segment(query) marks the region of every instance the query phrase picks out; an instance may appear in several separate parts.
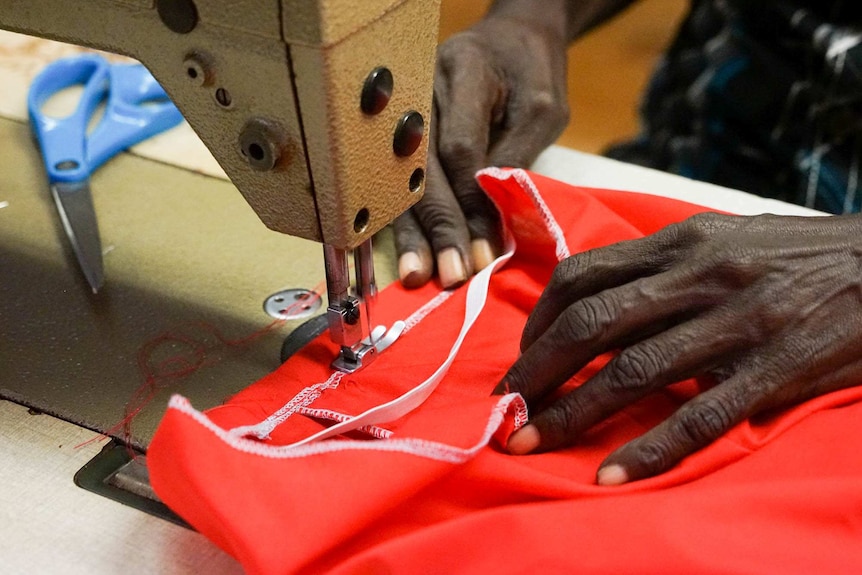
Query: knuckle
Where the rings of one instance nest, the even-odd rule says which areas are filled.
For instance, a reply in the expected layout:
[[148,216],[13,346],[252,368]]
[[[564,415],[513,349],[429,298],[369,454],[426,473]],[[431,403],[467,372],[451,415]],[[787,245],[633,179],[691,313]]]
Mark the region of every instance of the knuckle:
[[726,229],[726,223],[728,220],[728,216],[721,214],[707,211],[696,214],[686,220],[692,230],[705,234],[711,234]]
[[571,400],[563,400],[543,414],[544,423],[543,427],[549,430],[557,438],[550,440],[558,445],[571,441],[585,418],[584,410],[579,403]]
[[664,355],[654,346],[641,345],[624,349],[606,368],[610,371],[609,386],[613,391],[623,391],[640,389],[651,384],[663,371],[666,363]]
[[433,243],[435,251],[457,245],[460,237],[466,234],[461,217],[443,205],[425,205],[423,209],[415,209],[416,214],[429,239]]
[[557,98],[551,91],[545,90],[534,90],[527,98],[525,104],[527,108],[531,112],[534,117],[541,118],[558,118],[562,106]]
[[445,68],[448,63],[455,62],[459,62],[463,60],[473,60],[479,57],[485,58],[486,51],[479,35],[473,30],[465,30],[455,34],[438,46],[438,66]]
[[725,228],[724,222],[728,216],[711,212],[703,212],[694,215],[680,222],[671,225],[665,228],[665,233],[675,240],[694,243],[699,243],[707,241],[715,234]]
[[697,446],[702,446],[712,441],[724,433],[733,424],[734,419],[729,408],[721,401],[705,401],[695,406],[684,410],[679,416],[677,423],[680,433],[687,443]]
[[615,315],[605,298],[595,296],[577,302],[568,307],[561,316],[559,328],[561,337],[557,339],[561,344],[582,343],[597,341],[606,333]]
[[641,467],[653,473],[659,472],[671,466],[674,462],[673,454],[670,445],[663,441],[650,441],[637,446],[635,457]]
[[558,263],[553,272],[548,285],[553,289],[558,289],[571,284],[575,278],[577,278],[581,271],[589,267],[590,252],[585,252],[567,258]]

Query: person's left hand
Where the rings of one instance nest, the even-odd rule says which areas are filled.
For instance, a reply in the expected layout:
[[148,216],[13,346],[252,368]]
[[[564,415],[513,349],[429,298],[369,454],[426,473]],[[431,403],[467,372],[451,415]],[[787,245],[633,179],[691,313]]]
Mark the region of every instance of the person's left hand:
[[737,423],[764,410],[791,405],[862,381],[862,220],[859,215],[824,218],[765,216],[748,217],[701,214],[647,237],[581,253],[561,262],[527,322],[521,342],[522,355],[495,389],[495,393],[520,392],[533,407],[598,355],[617,348],[622,351],[592,378],[532,417],[528,425],[514,433],[506,446],[514,455],[551,450],[573,444],[582,432],[616,412],[664,386],[698,375],[712,374],[718,383],[680,407],[672,416],[642,436],[617,449],[599,466],[597,483],[615,485],[663,473],[686,456],[714,441]]

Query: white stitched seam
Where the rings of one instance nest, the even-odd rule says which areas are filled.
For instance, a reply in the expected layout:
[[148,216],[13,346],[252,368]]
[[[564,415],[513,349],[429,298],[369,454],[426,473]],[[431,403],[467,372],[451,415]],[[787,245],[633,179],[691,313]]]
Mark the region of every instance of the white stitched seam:
[[[308,406],[319,398],[326,389],[336,389],[345,373],[335,370],[326,381],[304,388],[279,409],[264,420],[256,424],[240,426],[231,429],[230,433],[240,436],[253,436],[261,440],[268,439],[273,430],[283,423],[300,409]],[[439,293],[411,314],[405,321],[405,325],[402,336],[408,332],[419,323],[428,315],[453,295],[454,290],[446,290]]]
[[515,169],[507,170],[494,167],[481,170],[477,173],[477,177],[484,175],[490,176],[499,180],[514,179],[533,202],[548,231],[555,240],[555,250],[558,261],[568,258],[571,254],[567,245],[564,233],[547,205],[538,189],[527,172],[522,169]]
[[[324,409],[304,407],[299,409],[299,414],[315,418],[341,422],[349,419],[353,416],[328,409]],[[392,435],[392,431],[386,429],[375,425],[361,426],[355,431],[358,431],[379,439],[387,439]]]
[[337,388],[345,373],[337,371],[332,373],[326,381],[304,388],[293,397],[282,407],[264,420],[256,424],[241,426],[233,428],[228,432],[238,436],[253,436],[259,439],[267,439],[274,429],[298,411],[314,402],[325,390]]
[[501,424],[513,403],[516,414],[526,409],[523,398],[518,394],[512,393],[501,397],[492,410],[482,436],[475,444],[467,448],[460,448],[434,441],[415,438],[391,438],[385,441],[367,441],[343,439],[306,444],[298,447],[275,446],[244,438],[223,429],[213,422],[203,413],[194,409],[186,398],[179,395],[172,396],[167,406],[188,416],[211,432],[233,449],[254,455],[276,459],[291,459],[349,450],[398,452],[455,464],[465,463],[486,446]]

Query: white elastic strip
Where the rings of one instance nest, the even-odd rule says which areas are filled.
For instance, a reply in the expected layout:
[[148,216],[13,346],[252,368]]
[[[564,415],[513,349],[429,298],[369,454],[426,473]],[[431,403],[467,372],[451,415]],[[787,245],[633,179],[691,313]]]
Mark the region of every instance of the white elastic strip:
[[500,267],[511,258],[514,252],[513,242],[510,242],[508,251],[478,273],[471,281],[467,289],[464,323],[446,359],[428,379],[400,396],[388,402],[369,409],[345,421],[341,422],[285,447],[297,447],[328,438],[363,427],[394,421],[405,415],[418,407],[430,396],[447,372],[458,352],[467,334],[472,327],[485,305],[491,276]]

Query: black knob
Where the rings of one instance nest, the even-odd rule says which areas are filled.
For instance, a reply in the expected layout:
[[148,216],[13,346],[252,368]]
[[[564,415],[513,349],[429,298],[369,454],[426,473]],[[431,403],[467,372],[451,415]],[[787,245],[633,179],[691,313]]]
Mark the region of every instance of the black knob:
[[193,0],[157,0],[157,11],[162,22],[171,30],[179,34],[185,34],[190,32],[195,28],[198,21],[198,15],[196,7]]
[[387,105],[391,98],[394,86],[394,82],[392,74],[388,68],[384,67],[378,67],[371,71],[367,77],[364,83],[361,96],[361,108],[364,113],[370,115],[375,115],[381,112]]
[[409,111],[401,117],[396,127],[393,143],[393,149],[396,155],[403,157],[409,156],[415,152],[421,143],[424,132],[424,120],[421,114],[415,111]]

